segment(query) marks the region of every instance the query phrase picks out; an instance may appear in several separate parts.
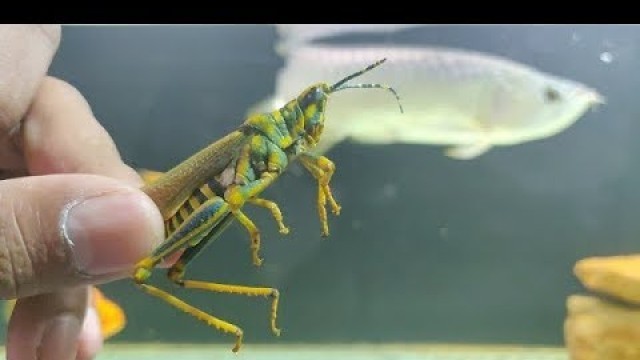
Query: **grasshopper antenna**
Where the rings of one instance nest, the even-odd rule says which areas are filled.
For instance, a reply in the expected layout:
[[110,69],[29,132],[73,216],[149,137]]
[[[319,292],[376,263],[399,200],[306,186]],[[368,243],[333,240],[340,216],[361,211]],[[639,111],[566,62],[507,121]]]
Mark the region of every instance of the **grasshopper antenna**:
[[347,85],[346,83],[350,80],[359,76],[375,68],[384,63],[388,59],[383,58],[361,70],[354,73],[340,80],[330,87],[331,93],[339,91],[346,89],[370,88],[378,88],[386,90],[391,92],[397,100],[400,111],[402,114],[404,111],[399,96],[395,90],[391,87],[386,85],[366,83],[367,84],[357,84]]

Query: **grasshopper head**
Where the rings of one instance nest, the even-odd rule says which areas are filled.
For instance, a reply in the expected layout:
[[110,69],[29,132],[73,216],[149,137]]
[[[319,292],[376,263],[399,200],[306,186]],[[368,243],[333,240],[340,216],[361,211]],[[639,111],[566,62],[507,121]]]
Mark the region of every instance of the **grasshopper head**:
[[325,112],[326,106],[331,90],[330,86],[325,83],[319,83],[308,88],[298,96],[296,100],[303,115],[304,122],[301,135],[306,141],[309,147],[314,147],[318,142],[322,134],[324,127]]
[[388,86],[374,83],[356,84],[347,84],[352,79],[358,77],[384,63],[387,59],[382,59],[340,80],[336,83],[332,85],[321,83],[316,84],[308,88],[304,91],[295,99],[289,102],[285,107],[290,109],[296,106],[300,109],[301,115],[291,119],[288,126],[290,130],[295,129],[292,134],[300,139],[304,139],[306,147],[313,148],[318,143],[324,129],[325,111],[328,99],[331,94],[347,89],[368,89],[377,88],[386,90],[392,93],[398,102],[401,113],[403,110],[399,98],[394,89]]

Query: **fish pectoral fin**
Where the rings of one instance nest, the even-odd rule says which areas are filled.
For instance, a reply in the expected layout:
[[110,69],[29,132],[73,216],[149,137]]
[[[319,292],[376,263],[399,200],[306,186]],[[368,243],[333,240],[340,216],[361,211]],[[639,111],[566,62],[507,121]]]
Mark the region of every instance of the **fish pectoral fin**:
[[451,146],[445,150],[445,155],[452,158],[459,160],[469,160],[477,157],[488,151],[491,147],[490,143],[486,141],[481,141],[474,143],[461,145]]

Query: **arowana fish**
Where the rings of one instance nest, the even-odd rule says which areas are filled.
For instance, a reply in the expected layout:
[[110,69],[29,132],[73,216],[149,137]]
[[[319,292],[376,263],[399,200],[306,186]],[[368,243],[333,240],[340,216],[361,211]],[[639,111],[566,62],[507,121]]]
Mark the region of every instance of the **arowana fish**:
[[400,97],[404,113],[398,112],[395,104],[382,93],[365,91],[344,93],[332,98],[327,108],[324,133],[316,151],[323,154],[336,144],[346,139],[369,144],[403,143],[447,146],[446,155],[458,159],[472,159],[497,146],[515,145],[552,136],[568,128],[595,105],[604,103],[604,98],[595,90],[580,83],[548,74],[505,58],[482,53],[447,48],[358,46],[340,47],[309,45],[298,48],[287,55],[285,67],[278,74],[274,96],[253,108],[250,112],[270,110],[278,107],[310,84],[320,80],[331,82],[348,72],[384,57],[389,58],[385,66],[367,75],[366,82],[381,83],[394,87]]

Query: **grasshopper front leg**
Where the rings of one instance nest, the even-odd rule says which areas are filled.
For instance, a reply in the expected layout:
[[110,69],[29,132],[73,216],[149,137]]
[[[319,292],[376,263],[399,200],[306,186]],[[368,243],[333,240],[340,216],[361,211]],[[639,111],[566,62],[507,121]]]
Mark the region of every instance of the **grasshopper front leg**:
[[302,164],[314,177],[318,183],[317,205],[322,228],[322,236],[328,236],[329,234],[326,205],[328,201],[334,215],[339,215],[341,208],[334,198],[329,185],[331,179],[335,171],[335,166],[333,162],[324,156],[320,156],[304,153],[299,156],[299,159]]
[[248,199],[248,202],[256,206],[265,208],[270,211],[279,228],[279,232],[284,235],[289,234],[289,228],[283,224],[283,218],[281,211],[276,203],[265,199],[259,198]]

